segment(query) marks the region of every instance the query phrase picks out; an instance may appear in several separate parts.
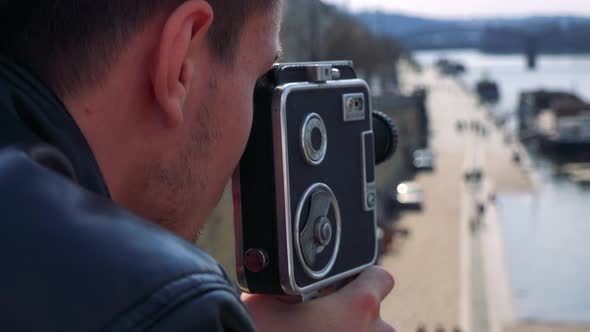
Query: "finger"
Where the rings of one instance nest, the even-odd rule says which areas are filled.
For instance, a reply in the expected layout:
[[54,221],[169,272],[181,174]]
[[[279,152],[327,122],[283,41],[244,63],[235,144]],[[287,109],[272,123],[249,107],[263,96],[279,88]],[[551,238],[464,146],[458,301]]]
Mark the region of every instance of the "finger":
[[289,305],[281,299],[275,296],[258,294],[249,294],[243,293],[241,297],[242,302],[248,306],[263,307],[267,307],[272,308],[276,310],[280,310],[284,307]]
[[380,303],[393,289],[395,284],[393,276],[387,271],[380,267],[375,266],[369,268],[362,273],[349,285],[349,289],[355,291],[359,291],[359,289],[363,292],[368,291],[376,296]]

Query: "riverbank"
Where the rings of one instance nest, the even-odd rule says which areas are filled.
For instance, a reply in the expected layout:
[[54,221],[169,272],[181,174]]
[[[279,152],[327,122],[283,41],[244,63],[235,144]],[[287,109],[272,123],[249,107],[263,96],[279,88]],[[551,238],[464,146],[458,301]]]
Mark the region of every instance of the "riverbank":
[[422,326],[429,332],[439,327],[449,331],[456,329],[469,332],[468,312],[467,261],[468,220],[463,216],[462,201],[462,170],[465,157],[463,140],[454,134],[454,113],[445,110],[466,110],[463,106],[457,107],[457,103],[466,102],[462,98],[456,99],[452,96],[463,94],[457,86],[437,79],[433,72],[426,72],[418,77],[407,69],[402,75],[403,84],[409,88],[418,85],[424,85],[430,88],[428,103],[429,114],[434,138],[432,147],[436,155],[436,166],[433,172],[419,174],[416,180],[424,189],[425,203],[422,211],[403,213],[399,220],[398,227],[407,231],[408,237],[395,239],[393,251],[382,258],[382,265],[396,276],[396,289],[384,302],[382,308],[382,316],[399,331],[415,331]]
[[507,328],[504,332],[589,332],[590,328],[586,327],[574,326],[570,325],[558,324],[538,324],[532,323],[528,324],[524,323],[517,326]]
[[[385,319],[401,331],[416,331],[423,326],[429,332],[441,327],[447,331],[504,332],[515,323],[512,305],[512,296],[503,248],[502,233],[494,204],[494,196],[507,192],[532,192],[537,185],[526,160],[518,164],[513,162],[513,153],[521,149],[517,143],[506,143],[502,132],[488,119],[486,109],[478,104],[477,100],[455,81],[428,69],[419,75],[410,70],[402,70],[402,82],[408,91],[417,85],[429,87],[429,112],[432,136],[432,147],[437,157],[437,166],[434,172],[419,174],[416,180],[425,190],[425,209],[420,213],[403,213],[398,226],[408,232],[409,236],[396,242],[393,252],[384,257],[382,264],[396,275],[397,289],[384,303],[382,311]],[[485,179],[481,185],[464,183],[464,172],[481,168]],[[457,130],[457,122],[476,123],[487,129],[485,135],[471,129]],[[480,204],[486,208],[485,219],[475,220]]]

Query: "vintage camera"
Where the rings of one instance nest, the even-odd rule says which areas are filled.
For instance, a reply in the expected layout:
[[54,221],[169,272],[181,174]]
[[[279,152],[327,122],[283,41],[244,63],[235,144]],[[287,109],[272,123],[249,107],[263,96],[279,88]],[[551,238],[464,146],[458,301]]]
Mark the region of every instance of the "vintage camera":
[[377,192],[375,182],[375,163],[386,159],[395,152],[396,136],[391,120],[382,114],[372,112],[369,87],[365,81],[357,78],[351,62],[330,62],[278,64],[258,82],[255,94],[252,132],[244,154],[233,178],[237,273],[240,287],[247,292],[293,297],[303,301],[314,298],[323,290],[349,279],[375,263],[377,255],[376,220]]

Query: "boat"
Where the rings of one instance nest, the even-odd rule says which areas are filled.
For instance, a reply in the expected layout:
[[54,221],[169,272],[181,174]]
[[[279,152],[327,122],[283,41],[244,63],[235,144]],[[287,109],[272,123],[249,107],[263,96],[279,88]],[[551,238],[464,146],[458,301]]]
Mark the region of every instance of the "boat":
[[535,128],[538,133],[542,145],[546,147],[559,149],[562,148],[569,149],[590,148],[590,104],[574,101],[557,101],[549,108],[540,111],[535,120]]
[[560,172],[568,176],[576,182],[583,184],[590,184],[590,163],[570,163],[561,167]]
[[436,61],[435,65],[442,74],[452,76],[458,76],[466,73],[467,69],[465,65],[457,61],[442,58]]
[[521,93],[518,112],[520,138],[536,139],[543,149],[550,149],[556,152],[590,152],[590,105],[574,94],[567,92],[539,90]]
[[519,99],[519,103],[517,111],[519,127],[521,134],[526,134],[534,129],[534,125],[536,118],[542,110],[550,108],[555,101],[562,101],[583,102],[580,98],[574,94],[562,91],[538,90],[534,90],[521,92]]

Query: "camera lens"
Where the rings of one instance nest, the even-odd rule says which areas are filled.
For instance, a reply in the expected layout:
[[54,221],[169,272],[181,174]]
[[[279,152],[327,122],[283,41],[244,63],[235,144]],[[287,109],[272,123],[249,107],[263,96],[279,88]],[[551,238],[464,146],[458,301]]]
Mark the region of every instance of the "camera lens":
[[312,131],[311,137],[311,141],[313,149],[317,151],[318,151],[321,149],[322,143],[322,136],[321,132],[318,128],[314,128]]
[[306,117],[301,130],[301,146],[304,159],[309,165],[316,166],[320,165],[324,160],[326,155],[328,139],[325,125],[323,120],[317,113],[311,113]]

